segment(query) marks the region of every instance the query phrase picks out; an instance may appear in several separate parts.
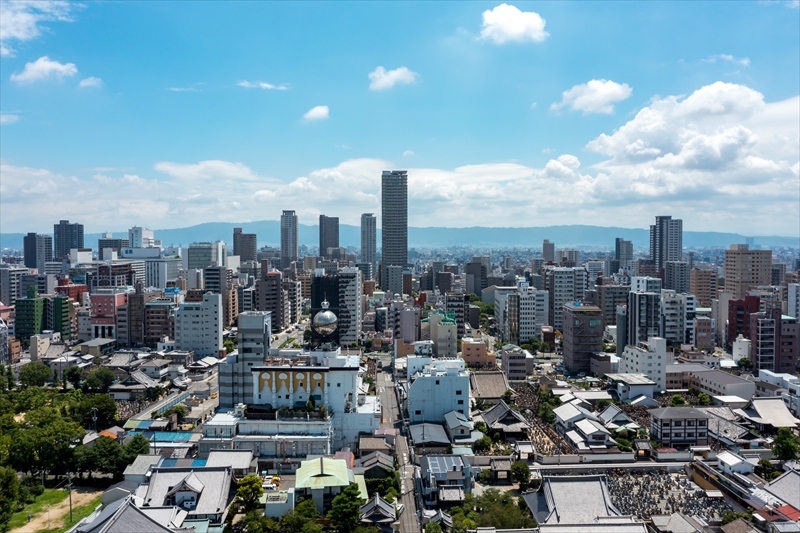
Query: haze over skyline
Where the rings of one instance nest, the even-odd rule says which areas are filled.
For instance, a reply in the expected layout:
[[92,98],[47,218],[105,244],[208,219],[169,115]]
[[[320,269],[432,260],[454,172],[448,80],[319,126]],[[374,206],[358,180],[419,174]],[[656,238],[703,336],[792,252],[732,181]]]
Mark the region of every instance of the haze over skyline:
[[301,223],[312,224],[321,212],[357,225],[362,212],[380,212],[380,174],[387,169],[408,169],[409,226],[542,226],[574,224],[647,228],[656,213],[683,219],[685,230],[797,236],[800,232],[800,15],[796,2],[752,3],[433,3],[330,4],[276,3],[127,3],[3,2],[0,32],[0,187],[2,232],[48,232],[59,218],[84,223],[87,232],[120,231],[134,225],[178,229],[203,222],[278,219],[283,208],[296,210]]

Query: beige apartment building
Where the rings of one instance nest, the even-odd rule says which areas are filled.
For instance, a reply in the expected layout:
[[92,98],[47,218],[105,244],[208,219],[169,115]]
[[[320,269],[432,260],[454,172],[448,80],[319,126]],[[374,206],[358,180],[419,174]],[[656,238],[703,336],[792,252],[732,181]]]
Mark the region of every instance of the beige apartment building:
[[725,251],[724,269],[725,285],[725,290],[732,293],[734,300],[742,300],[750,287],[771,285],[772,275],[772,250],[750,250],[748,244],[732,244],[729,249]]

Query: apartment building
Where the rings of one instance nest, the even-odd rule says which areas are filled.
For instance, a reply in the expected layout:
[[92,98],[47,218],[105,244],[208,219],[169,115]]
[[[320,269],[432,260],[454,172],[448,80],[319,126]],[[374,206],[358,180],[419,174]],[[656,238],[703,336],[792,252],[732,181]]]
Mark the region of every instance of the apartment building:
[[666,390],[666,379],[667,349],[666,339],[654,336],[649,338],[647,342],[642,342],[637,345],[629,345],[624,348],[619,365],[619,373],[628,373],[643,374],[656,383],[657,390]]
[[599,307],[581,304],[580,302],[574,302],[563,305],[563,365],[574,373],[580,372],[589,373],[591,353],[602,351],[603,325],[602,312]]
[[194,351],[197,358],[208,357],[219,357],[223,349],[222,342],[223,316],[223,300],[221,294],[208,292],[204,294],[201,302],[184,302],[175,310],[174,329],[175,345],[177,349],[187,351]]
[[772,277],[772,250],[750,250],[748,244],[732,244],[729,249],[725,251],[724,268],[725,290],[731,292],[735,300],[740,300],[744,298],[751,286],[759,286],[770,285]]
[[501,369],[506,375],[507,381],[525,381],[528,375],[532,373],[534,368],[535,360],[534,356],[527,350],[522,349],[518,346],[507,344],[501,350],[498,355],[501,359]]

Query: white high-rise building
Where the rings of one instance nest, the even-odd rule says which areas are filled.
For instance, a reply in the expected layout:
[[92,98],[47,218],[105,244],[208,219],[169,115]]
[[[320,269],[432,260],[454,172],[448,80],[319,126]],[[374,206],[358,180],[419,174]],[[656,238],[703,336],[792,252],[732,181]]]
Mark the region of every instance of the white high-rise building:
[[161,247],[161,241],[154,239],[154,231],[147,228],[137,227],[133,227],[128,231],[129,239],[128,237],[129,247],[134,248],[138,248]]
[[206,356],[219,357],[222,348],[222,326],[223,320],[222,295],[218,293],[205,293],[202,302],[184,302],[177,309],[175,315],[175,344],[177,349],[189,351],[194,351],[197,358],[208,357]]
[[343,347],[358,342],[362,324],[362,272],[356,267],[346,267],[339,270],[337,274],[338,284],[338,295],[339,307],[338,314],[339,342]]
[[549,295],[548,291],[540,290],[527,286],[518,288],[519,300],[519,343],[528,343],[533,338],[538,338],[541,331],[542,326],[548,325],[549,299]]
[[591,290],[595,287],[596,281],[600,274],[605,274],[606,268],[606,262],[602,260],[590,260],[586,262],[586,268],[588,276],[588,289]]
[[697,303],[696,296],[688,294],[679,294],[671,290],[662,290],[660,301],[660,336],[675,344],[687,344],[696,345],[696,334],[695,319]]
[[269,352],[271,340],[271,322],[270,311],[247,311],[238,314],[238,350],[227,356],[224,363],[219,365],[220,409],[229,410],[241,403],[248,404],[254,402],[254,386],[256,381],[251,368],[263,365]]
[[545,285],[549,293],[549,323],[558,331],[563,331],[563,308],[564,304],[580,300],[584,297],[587,286],[587,270],[582,267],[556,267],[546,271]]
[[662,289],[662,282],[660,278],[656,278],[641,276],[633,276],[631,279],[631,292],[660,292]]
[[168,281],[173,281],[177,279],[181,268],[181,258],[151,258],[145,260],[145,282],[147,287],[166,288]]
[[21,268],[11,267],[9,268],[0,268],[0,302],[8,306],[13,306],[18,298],[27,296],[21,292],[21,278],[30,272],[27,268]]
[[800,283],[792,283],[787,285],[787,298],[788,302],[787,311],[787,315],[795,318],[800,319]]

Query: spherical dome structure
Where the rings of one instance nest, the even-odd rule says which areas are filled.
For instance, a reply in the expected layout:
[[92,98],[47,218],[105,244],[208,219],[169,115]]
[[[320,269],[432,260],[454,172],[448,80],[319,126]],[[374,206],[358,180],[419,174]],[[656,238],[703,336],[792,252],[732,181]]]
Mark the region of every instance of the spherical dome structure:
[[338,326],[338,319],[336,315],[328,309],[328,303],[326,300],[322,305],[323,310],[317,313],[313,318],[312,327],[318,334],[326,337],[332,335],[336,330]]

